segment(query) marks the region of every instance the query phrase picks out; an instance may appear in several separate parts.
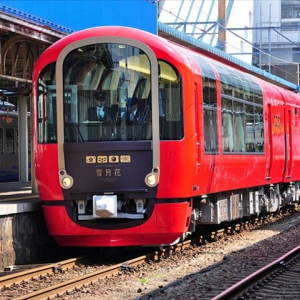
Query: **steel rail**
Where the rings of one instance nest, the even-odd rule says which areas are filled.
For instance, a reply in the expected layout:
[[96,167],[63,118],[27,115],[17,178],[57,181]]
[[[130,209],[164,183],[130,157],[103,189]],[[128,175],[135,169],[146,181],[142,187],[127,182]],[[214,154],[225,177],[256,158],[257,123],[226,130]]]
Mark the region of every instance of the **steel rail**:
[[87,257],[85,256],[79,256],[81,257],[73,258],[54,263],[53,264],[49,264],[35,268],[19,272],[1,277],[0,278],[0,289],[4,287],[8,287],[12,285],[13,284],[17,284],[23,282],[21,281],[25,281],[52,273],[56,270],[64,270],[70,268],[71,268],[76,265],[80,261],[81,261]]
[[227,289],[216,296],[211,300],[219,300],[232,299],[236,296],[240,294],[241,292],[254,283],[258,281],[263,277],[270,273],[275,269],[281,266],[285,261],[290,259],[296,255],[299,254],[300,250],[300,245],[295,248],[291,250],[279,258],[265,266],[256,271]]
[[141,256],[137,258],[123,262],[107,268],[89,273],[55,285],[18,297],[17,300],[41,299],[51,299],[58,296],[61,297],[66,293],[73,291],[74,289],[78,289],[93,283],[95,283],[102,279],[120,274],[123,268],[126,272],[126,269],[131,270],[131,268],[152,260],[154,261],[190,247],[193,243],[201,241],[205,238],[219,239],[220,236],[225,234],[225,232],[230,232],[241,229],[241,224],[236,224],[236,225],[228,227],[228,230],[224,229],[220,229],[216,231],[211,232],[205,236],[201,236],[195,239],[191,240],[187,240],[181,243],[176,244],[165,248],[161,248],[159,251],[155,251],[146,255]]
[[34,299],[40,299],[38,300],[47,299],[51,299],[57,296],[62,296],[64,293],[73,291],[74,289],[83,287],[92,283],[96,283],[99,280],[108,277],[112,276],[117,275],[121,272],[122,267],[124,268],[128,268],[137,266],[158,255],[157,251],[153,254],[141,256],[137,258],[121,263],[115,265],[107,268],[76,277],[70,280],[48,287],[16,298],[17,300]]
[[159,251],[155,251],[149,254],[141,256],[137,258],[123,262],[107,268],[89,273],[81,276],[76,277],[72,279],[31,293],[16,298],[17,300],[34,299],[51,299],[58,296],[61,296],[66,293],[90,284],[95,283],[101,279],[113,276],[120,274],[122,270],[131,270],[131,268],[138,266],[146,262],[153,260],[158,260],[166,255],[171,254],[177,251],[183,250],[190,247],[192,241],[188,240],[170,247],[162,249]]

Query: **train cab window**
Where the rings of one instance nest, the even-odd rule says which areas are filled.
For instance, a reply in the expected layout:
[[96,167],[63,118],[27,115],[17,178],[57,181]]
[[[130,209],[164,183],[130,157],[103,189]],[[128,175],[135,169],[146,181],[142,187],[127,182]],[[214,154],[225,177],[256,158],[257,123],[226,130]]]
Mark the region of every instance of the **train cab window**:
[[39,76],[38,80],[37,93],[37,111],[38,143],[57,143],[57,132],[56,109],[56,96],[55,73],[55,63],[51,63],[43,69]]
[[4,129],[0,128],[0,154],[3,154],[3,144],[4,144],[3,140],[4,140],[3,134],[3,130]]
[[151,76],[150,61],[146,54],[139,48],[127,45],[114,43],[100,43],[83,46],[70,52],[65,59],[63,64],[64,102],[65,136],[65,142],[80,142],[134,140],[150,140],[152,136],[151,83]]
[[[206,154],[218,153],[218,144],[217,107],[217,97],[216,80],[214,71],[210,65],[200,56],[194,56],[194,57],[198,63],[201,70],[202,76],[203,105],[203,109],[204,135],[204,149]],[[228,90],[230,89],[228,86]]]
[[[64,86],[65,141],[72,142],[150,140],[152,136],[152,109],[151,86],[151,74],[150,61],[146,54],[139,48],[127,45],[111,43],[100,43],[81,47],[70,52],[66,57],[63,64]],[[172,66],[165,62],[159,61],[159,87],[160,139],[165,140],[177,140],[183,137],[181,82],[179,74]]]
[[8,128],[5,131],[5,153],[8,154],[14,154],[15,152],[15,142],[14,129]]

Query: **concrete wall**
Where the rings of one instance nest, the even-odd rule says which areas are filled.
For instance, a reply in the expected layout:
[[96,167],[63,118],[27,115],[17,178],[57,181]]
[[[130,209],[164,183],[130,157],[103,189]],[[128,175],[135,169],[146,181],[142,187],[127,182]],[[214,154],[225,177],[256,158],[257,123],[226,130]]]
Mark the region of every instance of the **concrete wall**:
[[0,219],[0,272],[7,266],[14,265],[31,264],[55,259],[52,254],[57,252],[58,247],[52,238],[48,235],[41,209],[37,207],[33,208],[23,209],[23,212],[18,212],[16,209],[14,213],[5,214],[5,210],[9,209],[9,205],[5,206],[1,203],[0,212],[1,212]]

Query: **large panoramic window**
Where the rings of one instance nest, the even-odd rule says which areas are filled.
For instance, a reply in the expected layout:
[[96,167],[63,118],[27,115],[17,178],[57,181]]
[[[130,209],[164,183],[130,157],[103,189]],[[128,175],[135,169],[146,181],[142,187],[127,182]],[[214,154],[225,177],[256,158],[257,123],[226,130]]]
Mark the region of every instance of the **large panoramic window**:
[[[151,72],[150,61],[146,54],[139,48],[122,44],[108,43],[102,43],[84,46],[70,52],[65,59],[63,66],[64,106],[65,142],[114,141],[127,141],[150,140],[152,136],[152,109],[151,86]],[[181,139],[183,135],[182,116],[181,84],[179,74],[167,63],[160,60],[158,77],[159,83],[159,98],[160,132],[161,139],[168,140]]]
[[214,64],[219,72],[221,84],[221,98],[222,120],[222,145],[224,153],[243,153],[241,152],[251,153],[264,152],[264,134],[263,111],[263,104],[262,91],[258,84],[249,76],[233,69],[225,66],[214,61]]
[[56,96],[55,73],[55,63],[52,63],[47,66],[42,71],[39,76],[38,80],[37,91],[37,105],[38,139],[38,143],[52,143],[57,142],[57,132],[56,109]]

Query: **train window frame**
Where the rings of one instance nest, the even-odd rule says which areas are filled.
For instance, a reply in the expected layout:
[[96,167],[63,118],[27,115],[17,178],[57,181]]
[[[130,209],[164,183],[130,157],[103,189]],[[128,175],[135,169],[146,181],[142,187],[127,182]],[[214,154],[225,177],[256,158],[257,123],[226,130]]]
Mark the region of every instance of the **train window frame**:
[[[180,74],[176,68],[169,62],[158,58],[159,72],[158,80],[159,92],[159,123],[160,141],[176,141],[184,139],[183,112],[182,82]],[[172,82],[176,83],[175,87],[172,86]]]
[[[230,96],[222,92],[226,90],[223,86],[227,85],[228,78],[223,76],[224,70],[224,66],[217,62],[213,62],[219,74],[221,89],[221,109],[222,115],[221,119],[222,135],[222,154],[247,154],[256,155],[258,154],[265,155],[265,133],[263,117],[263,97],[262,90],[258,83],[249,76],[248,75],[228,67],[228,72],[232,77],[234,93]],[[246,117],[246,107],[252,107],[253,113],[253,125],[251,131],[251,123],[247,127]],[[234,107],[238,106],[243,106],[242,115],[243,113],[243,120],[237,125],[238,112],[235,112]],[[232,102],[232,119],[225,118],[228,110],[227,104],[228,100]],[[226,134],[233,130],[231,138]],[[239,135],[235,134],[239,130]],[[240,147],[238,147],[238,143],[240,143]],[[238,135],[240,138],[238,142]]]
[[217,87],[217,81],[215,72],[211,64],[206,61],[199,55],[193,55],[193,56],[199,67],[201,71],[202,83],[203,114],[204,142],[203,140],[204,148],[204,155],[219,155],[219,141],[218,122]]
[[57,107],[56,100],[56,83],[55,74],[56,62],[52,62],[44,67],[40,73],[38,77],[37,84],[36,101],[37,117],[37,140],[39,144],[57,143],[57,130],[56,107]]

